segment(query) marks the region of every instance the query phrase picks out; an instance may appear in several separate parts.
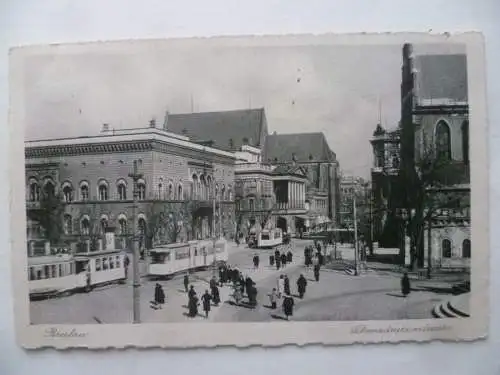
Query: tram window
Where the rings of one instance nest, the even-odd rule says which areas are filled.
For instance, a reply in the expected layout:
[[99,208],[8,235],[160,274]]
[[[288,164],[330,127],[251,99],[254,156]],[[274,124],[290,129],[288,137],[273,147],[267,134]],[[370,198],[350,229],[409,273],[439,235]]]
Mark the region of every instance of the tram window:
[[33,267],[30,267],[29,269],[30,273],[29,276],[30,274],[29,279],[32,280],[36,280],[36,275],[35,271]]
[[59,277],[63,277],[64,276],[63,269],[63,265],[61,264],[60,263],[58,267],[59,269]]
[[116,256],[115,259],[116,268],[120,268],[121,267],[120,256]]
[[51,268],[51,277],[54,278],[58,277],[57,273],[57,269],[56,265],[52,265]]
[[44,279],[46,279],[50,277],[49,274],[49,266],[47,265],[45,266],[44,267]]
[[43,270],[39,269],[37,271],[37,280],[38,280],[42,279],[42,271]]
[[103,258],[102,267],[103,265],[103,270],[108,270],[108,258]]
[[114,269],[114,259],[115,258],[111,257],[109,259],[109,267],[110,269]]
[[270,238],[271,237],[267,234],[262,234],[261,237],[262,240],[269,240]]
[[95,259],[95,264],[96,272],[99,271],[101,271],[101,259]]

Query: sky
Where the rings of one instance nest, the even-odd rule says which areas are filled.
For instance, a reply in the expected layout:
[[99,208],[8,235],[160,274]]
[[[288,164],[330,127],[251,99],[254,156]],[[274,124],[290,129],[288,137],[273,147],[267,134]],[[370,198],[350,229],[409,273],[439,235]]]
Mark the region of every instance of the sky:
[[119,129],[147,126],[152,117],[162,122],[166,111],[177,113],[202,112],[265,107],[269,133],[324,132],[331,149],[336,153],[342,173],[368,178],[372,164],[372,150],[369,141],[380,118],[384,127],[396,128],[400,115],[400,94],[402,45],[335,45],[260,47],[179,48],[166,43],[144,44],[136,43],[127,48],[114,49],[102,44],[84,52],[40,54],[28,58],[24,64],[25,77],[26,140],[98,135],[104,122],[112,128]]

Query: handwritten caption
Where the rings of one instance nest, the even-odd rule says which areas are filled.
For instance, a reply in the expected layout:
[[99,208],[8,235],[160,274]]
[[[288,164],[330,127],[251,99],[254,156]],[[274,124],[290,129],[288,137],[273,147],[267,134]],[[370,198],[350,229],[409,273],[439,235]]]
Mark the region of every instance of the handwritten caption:
[[439,325],[435,325],[427,324],[427,325],[415,327],[395,327],[391,326],[374,328],[366,325],[357,325],[351,328],[351,334],[359,335],[362,334],[388,334],[386,333],[395,334],[402,334],[420,332],[433,332],[446,331],[452,329],[452,327],[448,325],[443,324]]
[[87,336],[87,332],[81,332],[74,328],[70,330],[65,330],[58,328],[50,328],[45,331],[45,337],[56,338],[83,338]]

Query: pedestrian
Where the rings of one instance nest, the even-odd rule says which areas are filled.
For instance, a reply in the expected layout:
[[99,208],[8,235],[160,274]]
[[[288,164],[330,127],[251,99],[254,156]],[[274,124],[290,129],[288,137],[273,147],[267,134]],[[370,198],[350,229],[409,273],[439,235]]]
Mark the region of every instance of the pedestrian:
[[316,282],[319,282],[320,276],[320,268],[319,264],[318,264],[314,266],[314,275]]
[[153,301],[154,308],[157,308],[162,309],[162,306],[165,302],[165,294],[163,290],[163,289],[159,283],[156,283],[155,287],[154,296],[154,303]]
[[189,281],[189,277],[187,273],[184,276],[183,281],[186,294],[187,292],[188,294],[189,289],[188,291]]
[[212,298],[215,305],[218,306],[221,301],[220,298],[219,288],[216,286],[214,286],[214,287],[211,292],[212,292]]
[[275,257],[276,270],[279,270],[281,266],[281,257],[279,256],[277,257]]
[[252,284],[248,290],[248,296],[249,304],[251,307],[255,307],[257,303],[256,297],[257,295],[257,291],[256,287]]
[[270,255],[269,258],[269,264],[271,267],[274,266],[274,260],[275,260],[273,255]]
[[285,267],[287,263],[287,258],[285,253],[283,252],[281,255],[281,262],[283,265],[283,267]]
[[298,279],[297,282],[297,286],[300,299],[304,299],[303,298],[305,294],[307,285],[307,281],[305,277],[301,274]]
[[218,270],[219,274],[219,280],[221,287],[224,283],[224,269],[221,265]]
[[253,280],[249,277],[247,276],[244,282],[245,290],[247,295],[249,295],[249,291],[253,284]]
[[406,297],[410,294],[411,288],[409,277],[407,272],[405,272],[401,280],[401,290],[404,297]]
[[242,295],[245,294],[246,284],[246,282],[243,276],[244,275],[240,275],[238,281],[238,282],[240,286],[240,290]]
[[191,285],[188,293],[188,298],[190,298],[196,295],[196,290],[195,292],[194,287],[195,286]]
[[236,282],[233,286],[233,295],[235,302],[236,305],[239,305],[242,298],[241,290],[239,284],[237,283]]
[[256,254],[253,258],[253,262],[255,270],[256,269],[260,268],[259,267],[260,260],[258,255]]
[[289,250],[286,255],[287,257],[287,263],[292,263],[293,257],[293,252],[292,254],[291,250]]
[[293,316],[294,299],[290,296],[292,295],[285,295],[284,299],[283,300],[283,311],[287,321],[288,319],[289,321],[289,316]]
[[217,284],[217,282],[215,276],[213,276],[210,280],[209,284],[211,291]]
[[201,297],[203,305],[203,309],[205,313],[205,318],[209,318],[208,317],[210,310],[210,303],[212,299],[211,295],[209,293],[207,289],[202,297]]
[[189,313],[187,314],[191,317],[196,317],[198,314],[198,298],[195,292],[194,294],[190,295],[188,305]]
[[289,295],[290,293],[290,281],[287,275],[285,275],[284,278],[284,286],[283,288],[285,295]]
[[271,307],[272,309],[276,309],[277,305],[278,293],[276,289],[277,288],[273,288],[270,294],[268,295],[270,299]]
[[282,275],[280,275],[279,279],[277,281],[277,286],[278,298],[282,298],[281,297],[284,292],[284,276]]

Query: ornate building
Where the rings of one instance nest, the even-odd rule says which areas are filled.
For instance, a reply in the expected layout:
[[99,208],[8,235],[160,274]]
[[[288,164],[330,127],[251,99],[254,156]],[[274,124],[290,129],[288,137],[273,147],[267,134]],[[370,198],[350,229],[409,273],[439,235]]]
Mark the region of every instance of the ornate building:
[[356,196],[358,211],[361,207],[364,209],[367,202],[365,201],[366,193],[366,182],[360,177],[349,176],[343,175],[340,180],[340,200],[341,202],[339,212],[340,221],[338,225],[342,228],[353,228],[354,222],[354,199]]
[[[194,142],[187,136],[178,135],[168,131],[168,117],[163,125],[159,127],[153,119],[147,128],[112,130],[105,124],[100,135],[90,137],[29,141],[25,143],[26,173],[26,191],[29,253],[36,251],[36,240],[42,238],[65,244],[76,242],[103,247],[104,232],[113,231],[116,235],[115,248],[122,248],[130,237],[133,220],[141,234],[142,246],[151,246],[154,241],[169,242],[207,237],[219,231],[226,235],[232,235],[234,231],[234,165],[235,157],[233,153]],[[137,183],[137,194],[138,204],[135,219],[132,214],[133,183],[129,175],[133,170],[134,160],[142,176]],[[48,218],[48,212],[56,212],[53,207],[58,207],[64,219],[59,236],[57,218]],[[216,228],[212,228],[213,198],[217,199]]]
[[426,225],[421,247],[415,250],[420,253],[419,265],[424,266],[430,254],[432,267],[468,267],[471,254],[470,229],[469,121],[468,116],[467,65],[465,54],[422,55],[414,54],[412,45],[403,46],[403,62],[401,94],[402,101],[401,134],[401,171],[420,169],[427,165],[441,165],[438,178],[427,190],[434,199],[442,202],[440,207],[426,206],[424,210],[430,218]]

